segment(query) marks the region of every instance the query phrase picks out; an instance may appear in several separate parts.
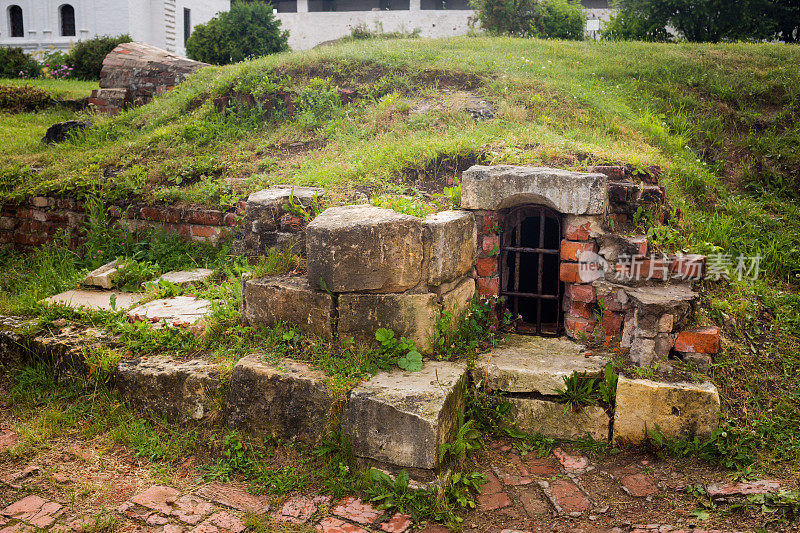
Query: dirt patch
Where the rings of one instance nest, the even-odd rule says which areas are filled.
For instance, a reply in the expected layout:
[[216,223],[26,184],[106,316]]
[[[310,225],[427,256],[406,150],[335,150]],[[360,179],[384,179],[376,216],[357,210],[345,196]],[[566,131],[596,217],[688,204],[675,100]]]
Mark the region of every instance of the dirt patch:
[[401,92],[409,92],[416,87],[434,87],[445,89],[472,91],[483,85],[483,79],[474,73],[428,68],[420,70],[409,67],[390,67],[373,61],[355,61],[328,60],[302,65],[289,65],[278,67],[275,71],[282,74],[291,76],[294,80],[307,80],[313,78],[329,78],[336,86],[351,87],[362,85],[374,85],[379,82],[391,84]]
[[431,194],[441,194],[445,187],[451,187],[456,183],[456,178],[460,179],[463,172],[472,166],[486,162],[487,156],[484,152],[473,153],[462,154],[442,154],[423,165],[405,168],[400,177],[401,182],[413,189]]

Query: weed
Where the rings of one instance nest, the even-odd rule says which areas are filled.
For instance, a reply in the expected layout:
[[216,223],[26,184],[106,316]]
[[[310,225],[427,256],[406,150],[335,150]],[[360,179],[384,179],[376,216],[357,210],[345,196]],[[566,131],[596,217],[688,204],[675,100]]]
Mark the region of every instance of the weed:
[[656,452],[662,456],[667,452],[678,456],[695,456],[714,464],[720,464],[727,468],[742,468],[753,463],[756,455],[757,441],[753,433],[746,433],[731,427],[721,428],[715,431],[707,439],[702,439],[696,436],[677,439],[664,435],[658,427],[648,432],[649,442]]
[[573,372],[572,374],[563,378],[564,384],[564,388],[553,391],[556,401],[564,403],[574,411],[580,411],[584,406],[595,405],[598,398],[597,390],[598,379],[591,377],[586,373]]
[[438,451],[440,463],[447,458],[452,458],[459,466],[463,464],[466,459],[468,454],[480,448],[481,433],[474,428],[475,424],[474,420],[464,421],[464,411],[459,411],[458,416],[458,424],[456,433],[451,440],[440,445]]
[[415,344],[412,340],[402,337],[396,339],[393,331],[385,328],[380,328],[375,333],[375,338],[381,343],[383,353],[389,358],[389,362],[396,365],[403,370],[412,371],[419,371],[423,368],[422,356],[416,348]]

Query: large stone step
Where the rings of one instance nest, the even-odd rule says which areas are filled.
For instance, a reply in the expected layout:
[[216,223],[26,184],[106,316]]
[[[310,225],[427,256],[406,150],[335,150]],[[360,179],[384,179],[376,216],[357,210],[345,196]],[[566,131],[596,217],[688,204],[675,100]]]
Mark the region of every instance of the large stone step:
[[543,395],[552,395],[556,389],[563,389],[564,379],[575,372],[599,375],[608,361],[607,357],[599,355],[589,355],[583,346],[567,339],[517,335],[510,335],[498,347],[477,359],[473,373],[475,381],[490,390],[511,393],[535,393]]
[[564,379],[575,373],[600,376],[608,361],[603,355],[590,355],[583,346],[564,338],[552,338],[516,335],[510,335],[503,343],[477,361],[473,370],[473,376],[476,386],[505,393],[511,407],[508,422],[519,430],[533,434],[540,434],[559,439],[571,439],[590,436],[596,440],[605,440],[609,438],[610,418],[603,407],[595,406],[574,409],[565,404],[554,401],[555,392],[565,387]]

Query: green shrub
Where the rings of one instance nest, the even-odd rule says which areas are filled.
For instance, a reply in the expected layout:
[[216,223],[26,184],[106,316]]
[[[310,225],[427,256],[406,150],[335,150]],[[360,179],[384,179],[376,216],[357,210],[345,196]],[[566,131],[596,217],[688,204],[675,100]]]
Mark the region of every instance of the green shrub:
[[46,107],[51,103],[51,98],[49,92],[29,86],[10,86],[0,85],[0,110],[5,110],[14,112],[25,111],[32,111]]
[[583,40],[585,17],[581,4],[575,0],[471,0],[482,28],[495,35],[511,35],[523,37],[556,38],[562,39]]
[[280,21],[275,18],[270,5],[259,3],[247,4],[237,3],[232,6],[230,11],[222,13],[205,24],[199,25],[195,28],[186,45],[187,54],[190,58],[212,64],[223,65],[242,61],[250,57],[256,57],[288,50],[288,32],[280,30]]
[[21,77],[30,78],[34,78],[39,76],[41,72],[38,62],[31,56],[25,53],[22,48],[10,48],[0,47],[0,78],[17,78]]
[[70,54],[69,60],[73,68],[72,75],[74,77],[87,80],[98,79],[100,76],[103,61],[110,52],[120,44],[133,41],[128,34],[114,37],[110,36],[100,36],[87,40],[78,42],[73,48]]
[[533,23],[534,36],[542,38],[574,40],[584,40],[585,14],[579,2],[568,0],[542,0],[537,6]]
[[621,9],[613,15],[600,32],[602,38],[610,40],[635,40],[653,42],[661,42],[669,40],[670,36],[666,30],[666,18],[656,13],[646,13],[629,9]]

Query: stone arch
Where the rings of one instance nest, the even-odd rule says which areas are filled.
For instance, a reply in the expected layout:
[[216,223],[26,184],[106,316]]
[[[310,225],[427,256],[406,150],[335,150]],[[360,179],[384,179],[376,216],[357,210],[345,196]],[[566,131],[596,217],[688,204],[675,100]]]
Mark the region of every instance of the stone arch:
[[24,37],[24,15],[21,6],[15,4],[8,7],[7,13],[8,15],[9,31],[10,37]]
[[67,3],[68,4],[63,4],[58,8],[60,32],[60,36],[76,36],[76,21],[75,10],[72,5]]

